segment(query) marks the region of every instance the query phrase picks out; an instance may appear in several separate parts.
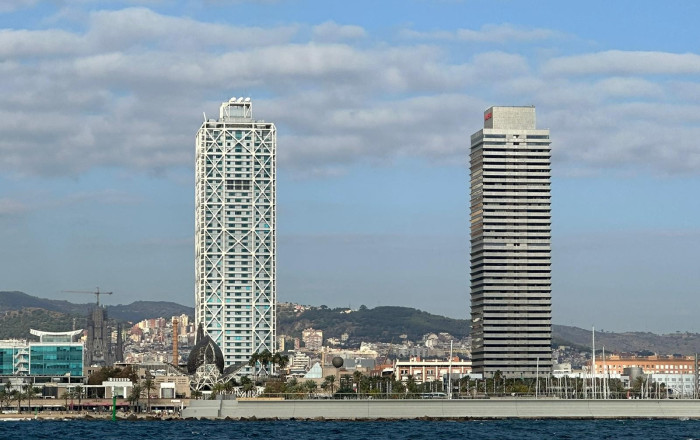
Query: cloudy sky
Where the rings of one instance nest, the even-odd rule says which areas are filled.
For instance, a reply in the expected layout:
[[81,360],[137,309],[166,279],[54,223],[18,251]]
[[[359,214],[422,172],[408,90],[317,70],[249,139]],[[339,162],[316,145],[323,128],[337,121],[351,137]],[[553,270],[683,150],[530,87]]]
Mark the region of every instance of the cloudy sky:
[[43,297],[85,302],[93,298],[59,292],[99,288],[116,292],[105,303],[128,303],[139,299],[170,300],[193,305],[194,136],[205,114],[215,116],[220,102],[234,96],[251,96],[256,118],[275,122],[278,128],[278,300],[333,306],[406,305],[454,317],[468,317],[468,136],[481,127],[483,110],[492,105],[536,105],[539,128],[550,128],[553,151],[553,322],[609,330],[700,331],[700,225],[700,56],[698,52],[700,3],[688,1],[490,1],[454,0],[308,1],[298,0],[174,2],[170,1],[0,0],[0,290],[18,290]]

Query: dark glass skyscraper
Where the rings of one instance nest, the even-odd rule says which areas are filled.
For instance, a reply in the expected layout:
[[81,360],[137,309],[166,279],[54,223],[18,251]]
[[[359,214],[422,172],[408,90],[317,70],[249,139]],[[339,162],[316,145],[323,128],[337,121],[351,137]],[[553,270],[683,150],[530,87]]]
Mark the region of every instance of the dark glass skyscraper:
[[471,207],[471,316],[473,370],[489,377],[498,370],[508,377],[533,377],[538,373],[546,376],[551,370],[551,256],[550,149],[549,130],[536,129],[535,107],[490,107],[484,114],[484,128],[471,136],[470,170]]

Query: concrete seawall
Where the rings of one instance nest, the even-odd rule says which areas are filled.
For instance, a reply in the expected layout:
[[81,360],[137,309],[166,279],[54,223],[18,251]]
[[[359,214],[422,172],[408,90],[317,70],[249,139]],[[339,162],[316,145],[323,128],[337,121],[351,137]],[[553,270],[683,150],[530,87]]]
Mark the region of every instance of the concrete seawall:
[[193,401],[183,412],[183,418],[218,418],[297,419],[410,419],[427,417],[434,418],[478,419],[497,418],[579,418],[591,419],[604,418],[700,418],[700,400],[580,400],[491,399],[487,400],[325,400],[247,401],[225,400]]

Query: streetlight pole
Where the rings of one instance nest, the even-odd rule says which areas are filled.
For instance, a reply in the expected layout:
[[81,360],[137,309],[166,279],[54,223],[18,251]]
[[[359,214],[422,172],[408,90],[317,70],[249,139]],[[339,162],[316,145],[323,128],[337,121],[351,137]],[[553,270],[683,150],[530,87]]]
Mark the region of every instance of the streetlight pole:
[[448,399],[452,399],[452,373],[453,351],[453,340],[451,340],[450,345],[450,356],[448,374]]

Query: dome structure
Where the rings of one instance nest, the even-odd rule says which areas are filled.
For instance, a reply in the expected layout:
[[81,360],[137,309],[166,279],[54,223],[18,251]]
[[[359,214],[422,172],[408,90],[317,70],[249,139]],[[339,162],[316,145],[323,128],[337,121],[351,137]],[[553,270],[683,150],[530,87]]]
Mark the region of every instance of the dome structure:
[[207,364],[215,365],[219,373],[223,372],[224,364],[224,359],[223,354],[220,348],[210,336],[204,334],[203,325],[200,323],[197,333],[197,341],[190,353],[187,364],[187,370],[190,375],[194,374],[200,366]]

